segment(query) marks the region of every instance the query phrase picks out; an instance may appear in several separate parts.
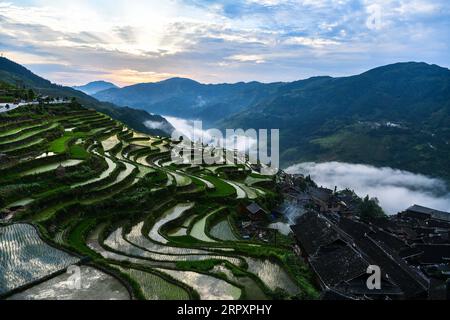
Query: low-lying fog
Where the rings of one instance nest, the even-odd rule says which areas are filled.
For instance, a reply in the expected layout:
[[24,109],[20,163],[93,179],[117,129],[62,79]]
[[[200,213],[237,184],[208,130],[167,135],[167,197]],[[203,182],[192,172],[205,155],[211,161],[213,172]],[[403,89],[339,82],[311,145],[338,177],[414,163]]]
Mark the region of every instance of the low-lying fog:
[[236,149],[239,151],[243,152],[249,149],[249,147],[254,146],[256,143],[255,139],[249,138],[236,139],[237,136],[228,137],[224,136],[220,141],[217,141],[210,131],[206,128],[200,127],[199,128],[194,126],[194,120],[190,120],[169,116],[164,116],[165,119],[178,131],[188,138],[193,141],[197,141],[200,136],[205,144],[211,144],[217,146],[235,146],[228,149]]
[[442,180],[432,178],[422,175],[385,167],[380,168],[367,165],[336,162],[327,162],[323,163],[302,163],[294,165],[284,170],[289,173],[293,173],[310,174],[312,179],[319,185],[332,189],[336,186],[340,189],[348,188],[353,190],[361,197],[368,195],[379,198],[380,204],[387,214],[394,214],[405,209],[414,204],[421,205],[449,212],[450,210],[450,193],[445,184]]
[[[332,189],[336,186],[340,189],[349,188],[353,190],[361,197],[368,195],[372,197],[377,197],[381,205],[387,214],[395,214],[406,209],[413,204],[417,204],[445,211],[450,211],[450,193],[444,181],[418,174],[386,167],[379,168],[367,165],[336,162],[315,163],[309,162],[294,165],[284,170],[289,173],[295,173],[310,174],[312,178],[318,185]],[[191,139],[194,139],[193,121],[175,117],[165,116],[168,121],[179,131]],[[195,136],[202,136],[206,144],[211,137],[206,129],[197,129]],[[237,149],[241,151],[246,150],[246,145],[238,145]]]

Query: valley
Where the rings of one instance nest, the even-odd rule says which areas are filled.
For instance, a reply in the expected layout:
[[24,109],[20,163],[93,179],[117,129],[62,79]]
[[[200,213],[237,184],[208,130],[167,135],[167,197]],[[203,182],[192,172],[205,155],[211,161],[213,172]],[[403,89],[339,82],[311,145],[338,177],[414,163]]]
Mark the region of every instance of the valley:
[[0,313],[21,316],[23,312],[63,318],[68,314],[126,318],[142,311],[144,317],[169,319],[278,318],[319,316],[328,311],[332,316],[369,313],[383,317],[397,304],[403,314],[424,312],[424,304],[443,307],[445,315],[450,295],[450,0],[186,0],[106,1],[0,0]]
[[280,159],[283,168],[302,162],[327,162],[334,161],[394,168],[450,181],[450,130],[450,94],[448,89],[450,85],[450,70],[436,65],[414,62],[405,62],[378,67],[356,75],[344,77],[333,77],[321,76],[290,82],[261,83],[256,82],[225,84],[203,84],[190,79],[175,78],[153,83],[142,83],[122,88],[112,88],[93,94],[98,100],[129,106],[173,118],[181,126],[185,126],[191,120],[201,120],[205,130],[209,128],[280,129]]

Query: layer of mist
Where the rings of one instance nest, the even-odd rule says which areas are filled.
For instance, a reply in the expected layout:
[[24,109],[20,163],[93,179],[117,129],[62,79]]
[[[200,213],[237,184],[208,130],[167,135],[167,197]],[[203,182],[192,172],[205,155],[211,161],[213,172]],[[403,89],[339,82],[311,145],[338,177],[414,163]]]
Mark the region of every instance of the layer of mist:
[[416,204],[444,211],[450,211],[450,194],[444,181],[439,179],[431,178],[423,175],[385,167],[380,168],[367,165],[336,162],[315,163],[309,162],[294,165],[286,169],[286,172],[291,173],[309,174],[314,181],[320,186],[328,187],[332,189],[336,186],[340,189],[348,188],[354,190],[358,195],[363,197],[367,195],[378,198],[380,204],[387,214],[395,214],[406,209],[411,205]]

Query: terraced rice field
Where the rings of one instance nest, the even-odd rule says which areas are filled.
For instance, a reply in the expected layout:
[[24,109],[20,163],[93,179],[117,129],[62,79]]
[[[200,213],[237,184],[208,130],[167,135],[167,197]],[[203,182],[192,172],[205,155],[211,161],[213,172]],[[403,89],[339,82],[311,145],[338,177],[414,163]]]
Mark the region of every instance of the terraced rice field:
[[173,176],[178,187],[184,187],[190,185],[192,182],[192,180],[188,177],[184,175],[178,173],[172,172],[169,174]]
[[258,183],[264,182],[268,182],[273,181],[268,177],[256,175],[250,175],[246,177],[245,182],[246,185],[252,186]]
[[0,141],[0,148],[5,145],[15,143],[27,139],[31,137],[36,136],[40,133],[54,129],[58,127],[58,123],[54,123],[48,126],[42,126],[35,130],[27,132],[13,138],[9,139],[6,137],[3,138],[3,141]]
[[[279,296],[276,291],[280,288],[286,292],[286,299],[301,292],[315,292],[308,274],[291,275],[286,261],[272,262],[273,255],[282,257],[291,254],[290,250],[257,240],[249,241],[240,238],[240,222],[248,219],[241,209],[254,201],[265,207],[274,202],[274,190],[265,188],[275,178],[256,175],[243,159],[240,164],[206,165],[191,165],[185,156],[181,162],[172,160],[169,153],[175,143],[164,137],[156,137],[137,132],[105,116],[76,104],[68,105],[51,105],[45,120],[40,112],[33,113],[33,123],[26,121],[18,108],[10,114],[0,115],[0,125],[8,125],[8,130],[0,131],[0,153],[16,156],[10,163],[0,165],[0,209],[0,220],[8,217],[8,224],[0,225],[0,296],[13,294],[10,299],[130,299],[129,289],[137,296],[147,299],[183,300],[198,297],[202,299],[238,299],[242,298],[265,299]],[[80,261],[79,256],[89,257],[93,265],[80,267],[87,285],[77,292],[66,288],[70,277],[63,271],[69,266]],[[109,274],[91,266],[109,269]],[[203,146],[197,145],[195,152],[201,153]],[[61,245],[74,255],[63,251]],[[30,283],[26,290],[20,288]],[[20,222],[32,222],[35,226]],[[298,283],[292,279],[303,279]]]
[[224,181],[235,188],[237,195],[237,199],[244,199],[247,195],[246,193],[237,183],[229,181]]
[[239,264],[239,260],[231,257],[208,255],[191,255],[185,254],[171,255],[163,254],[152,251],[146,250],[136,246],[131,243],[126,241],[122,236],[122,230],[123,229],[119,228],[108,236],[108,237],[104,242],[105,245],[110,248],[117,252],[120,252],[126,255],[138,258],[149,259],[155,261],[161,261],[166,262],[171,261],[193,261],[213,259],[225,260],[235,264]]
[[162,226],[178,218],[186,211],[190,209],[194,206],[194,203],[184,203],[176,206],[165,212],[161,218],[157,221],[151,229],[149,233],[150,239],[154,241],[160,243],[165,244],[169,241],[161,235],[159,231]]
[[2,294],[46,277],[54,273],[64,269],[73,264],[77,263],[80,259],[50,246],[41,240],[36,229],[32,226],[27,224],[14,224],[9,226],[0,227],[0,294]]
[[33,129],[37,127],[39,127],[43,124],[31,124],[33,125],[25,126],[20,126],[16,128],[2,132],[0,134],[0,138],[5,138],[7,139],[8,137],[24,131],[29,129]]
[[299,292],[299,288],[293,281],[289,275],[277,264],[272,262],[269,260],[262,260],[251,258],[245,258],[249,266],[248,270],[258,276],[270,289],[275,290],[278,288],[280,288],[291,294],[295,295]]
[[206,225],[206,220],[213,215],[222,209],[218,209],[218,210],[212,212],[206,215],[194,224],[190,232],[190,235],[195,238],[201,241],[208,242],[216,242],[216,241],[212,239],[206,234],[206,229],[205,231]]
[[34,174],[39,174],[55,170],[60,166],[65,167],[69,167],[78,165],[84,161],[80,160],[69,159],[61,162],[50,164],[44,165],[40,167],[29,170],[22,173],[21,176],[33,175]]
[[106,153],[118,145],[120,142],[116,135],[114,135],[105,140],[101,141],[102,145],[103,148]]
[[143,222],[142,222],[132,227],[131,233],[128,233],[125,237],[128,241],[137,246],[142,248],[146,248],[147,250],[164,254],[168,255],[172,254],[176,255],[189,254],[207,254],[208,252],[204,250],[191,248],[175,247],[166,245],[162,245],[161,243],[154,242],[142,234]]
[[117,165],[116,163],[109,158],[108,157],[104,157],[105,162],[106,161],[108,168],[103,172],[102,172],[100,176],[89,180],[74,184],[70,187],[75,188],[88,185],[102,180],[106,178],[116,169]]
[[8,298],[10,300],[130,300],[130,295],[126,287],[118,280],[114,277],[94,268],[86,266],[82,266],[79,270],[80,282],[71,278],[75,273],[75,269],[60,275],[24,291],[13,295]]
[[211,228],[210,233],[214,238],[219,239],[225,241],[235,241],[239,240],[234,234],[226,218],[217,223]]
[[201,300],[234,300],[239,299],[241,293],[241,289],[223,280],[216,278],[212,276],[206,275],[200,273],[185,271],[181,271],[165,269],[156,269],[159,271],[167,274],[179,281],[183,281],[197,291],[200,296]]
[[121,162],[125,165],[125,169],[121,171],[114,181],[104,186],[100,189],[98,190],[103,190],[121,182],[131,175],[131,174],[136,167],[135,166],[131,164],[126,162]]
[[189,300],[189,295],[187,291],[179,286],[172,283],[160,276],[155,274],[134,269],[129,269],[121,268],[121,271],[125,273],[131,277],[139,284],[144,295],[146,299],[151,300]]
[[14,146],[1,148],[1,151],[4,153],[10,153],[28,149],[35,146],[39,145],[44,142],[45,142],[45,140],[41,138],[37,138],[29,142],[22,144],[18,146]]

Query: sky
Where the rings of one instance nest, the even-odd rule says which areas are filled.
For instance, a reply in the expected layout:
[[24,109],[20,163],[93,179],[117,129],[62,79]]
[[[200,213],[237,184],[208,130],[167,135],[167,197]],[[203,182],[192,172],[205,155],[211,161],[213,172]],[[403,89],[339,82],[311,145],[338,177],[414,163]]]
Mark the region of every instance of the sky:
[[107,80],[123,86],[141,82],[152,82],[174,77],[188,77],[204,83],[251,81],[271,82],[278,81],[291,81],[321,75],[341,76],[357,74],[377,66],[404,61],[422,61],[450,67],[450,2],[446,0],[376,0],[155,0],[88,0],[68,1],[36,0],[0,1],[0,52],[6,57],[26,66],[34,72],[56,83],[67,85],[77,85],[96,80]]

